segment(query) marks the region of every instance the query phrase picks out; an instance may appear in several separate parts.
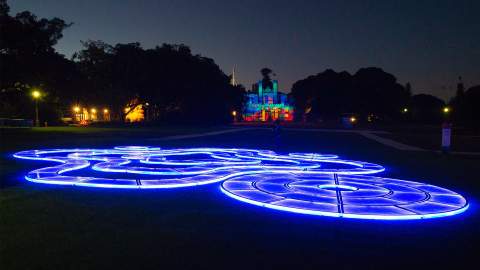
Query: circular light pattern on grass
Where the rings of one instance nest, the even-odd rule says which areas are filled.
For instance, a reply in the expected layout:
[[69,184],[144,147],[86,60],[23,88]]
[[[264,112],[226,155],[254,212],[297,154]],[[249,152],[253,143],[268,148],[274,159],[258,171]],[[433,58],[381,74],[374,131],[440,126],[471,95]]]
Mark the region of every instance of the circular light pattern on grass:
[[224,193],[231,197],[247,203],[274,209],[298,213],[327,216],[366,219],[385,219],[389,220],[400,219],[415,219],[440,217],[454,215],[465,211],[468,207],[467,201],[459,194],[449,190],[435,186],[417,182],[370,176],[339,175],[333,174],[314,175],[307,173],[294,173],[271,173],[259,175],[248,175],[235,177],[223,182],[221,188]]
[[198,148],[164,149],[159,147],[137,146],[118,146],[110,149],[51,149],[22,151],[13,155],[17,158],[61,163],[55,166],[41,168],[28,173],[25,177],[28,181],[50,184],[112,188],[150,189],[155,188],[174,188],[201,185],[224,181],[221,185],[222,191],[229,196],[248,203],[274,209],[307,214],[341,217],[373,219],[410,219],[429,218],[453,215],[465,211],[468,207],[466,200],[457,193],[435,186],[409,181],[368,176],[385,170],[381,165],[359,161],[344,160],[335,155],[327,155],[315,153],[300,153],[280,154],[266,150],[223,148]]
[[[114,188],[167,188],[182,187],[206,184],[222,181],[240,175],[274,172],[309,172],[313,174],[328,174],[332,173],[349,174],[366,174],[384,171],[383,166],[366,162],[342,160],[333,155],[309,154],[282,155],[271,151],[246,149],[216,148],[162,149],[158,147],[136,146],[118,146],[111,149],[53,149],[24,151],[14,154],[15,158],[60,162],[60,165],[38,169],[28,173],[25,178],[30,181],[41,183]],[[102,172],[101,177],[93,175],[92,171]]]

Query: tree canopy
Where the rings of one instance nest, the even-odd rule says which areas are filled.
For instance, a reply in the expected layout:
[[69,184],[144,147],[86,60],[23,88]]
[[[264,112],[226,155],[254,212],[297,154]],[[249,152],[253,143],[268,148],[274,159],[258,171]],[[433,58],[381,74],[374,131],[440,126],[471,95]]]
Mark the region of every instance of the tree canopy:
[[304,113],[309,112],[311,118],[323,116],[337,116],[343,113],[355,113],[367,115],[372,113],[383,117],[394,118],[399,116],[402,107],[407,105],[409,97],[409,92],[403,86],[399,84],[394,76],[385,72],[381,68],[363,68],[359,70],[353,75],[347,72],[336,72],[330,69],[318,74],[296,82],[292,87],[292,92],[296,105],[297,119],[301,119],[301,117]]
[[228,78],[211,58],[192,54],[190,48],[183,44],[164,44],[151,49],[145,49],[138,43],[119,44],[111,45],[101,41],[83,41],[83,48],[69,59],[57,53],[53,47],[63,35],[63,31],[72,25],[59,18],[47,19],[43,18],[39,19],[27,10],[14,15],[9,15],[9,8],[5,0],[0,0],[0,71],[2,78],[0,85],[2,98],[0,104],[0,116],[13,117],[27,117],[32,115],[30,94],[32,87],[40,87],[44,93],[41,104],[42,115],[46,115],[45,110],[51,110],[51,119],[59,119],[60,114],[75,104],[106,106],[112,109],[112,114],[119,120],[123,117],[125,106],[133,101],[150,104],[155,120],[162,121],[215,122],[231,121],[230,110],[241,110],[244,88],[230,86]]
[[27,11],[21,12],[13,16],[9,14],[10,9],[5,0],[0,0],[0,72],[1,76],[0,85],[0,116],[17,117],[24,117],[31,115],[30,108],[27,104],[31,101],[29,95],[30,89],[34,87],[43,87],[45,94],[43,103],[45,114],[58,118],[57,112],[50,109],[59,103],[60,89],[68,89],[71,85],[72,73],[75,69],[74,64],[56,52],[53,47],[62,36],[63,31],[71,25],[59,18],[47,19],[39,19],[33,14]]

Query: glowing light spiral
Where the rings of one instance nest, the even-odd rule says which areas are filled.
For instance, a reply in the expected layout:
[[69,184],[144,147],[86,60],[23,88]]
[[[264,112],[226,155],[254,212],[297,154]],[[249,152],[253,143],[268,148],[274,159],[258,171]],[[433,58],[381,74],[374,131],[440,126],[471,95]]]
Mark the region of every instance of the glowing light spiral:
[[269,173],[269,174],[241,176],[222,182],[222,191],[229,196],[241,201],[256,205],[274,209],[298,213],[328,216],[367,219],[412,219],[431,218],[454,215],[465,211],[468,206],[467,201],[459,194],[449,190],[435,186],[417,182],[370,176],[336,175],[325,174],[321,175],[312,175],[308,173]]
[[112,188],[133,188],[137,189],[172,188],[201,185],[224,181],[221,185],[222,191],[230,197],[252,204],[279,210],[308,214],[341,217],[377,219],[409,219],[428,218],[452,215],[465,211],[468,207],[467,201],[457,193],[435,186],[409,181],[368,176],[385,170],[382,166],[372,163],[339,159],[337,155],[325,155],[314,153],[292,153],[285,155],[266,150],[222,148],[204,148],[162,149],[158,147],[134,146],[119,146],[112,149],[52,149],[23,151],[13,154],[15,158],[56,162],[61,164],[30,171],[25,177],[28,181],[51,184]]

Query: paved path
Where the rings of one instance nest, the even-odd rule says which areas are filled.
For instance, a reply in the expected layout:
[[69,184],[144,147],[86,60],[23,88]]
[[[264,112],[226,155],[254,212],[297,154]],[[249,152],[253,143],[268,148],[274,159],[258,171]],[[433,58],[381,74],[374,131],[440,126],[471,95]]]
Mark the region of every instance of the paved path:
[[[440,153],[442,151],[429,150],[414,146],[408,145],[391,139],[385,138],[375,134],[389,134],[389,131],[365,130],[357,130],[335,129],[312,129],[290,128],[285,128],[285,130],[290,131],[315,132],[349,133],[359,134],[360,135],[384,145],[398,150],[404,151],[408,151],[427,152],[427,151],[436,152]],[[195,134],[179,135],[170,136],[157,138],[148,139],[151,141],[160,141],[177,140],[195,138],[240,132],[244,131],[261,130],[269,130],[269,128],[234,128],[216,131]],[[469,155],[480,156],[480,152],[459,152],[453,151],[449,154],[458,155]]]
[[173,140],[186,139],[202,137],[218,135],[223,134],[239,132],[243,131],[258,130],[262,128],[232,128],[234,129],[230,129],[215,131],[202,133],[194,134],[181,135],[167,136],[165,137],[148,139],[148,140],[153,141],[160,141]]
[[398,150],[407,151],[428,151],[426,150],[418,147],[405,144],[386,138],[376,135],[371,132],[361,131],[357,133],[367,138],[375,141],[384,145],[394,148]]
[[320,132],[344,133],[352,133],[361,135],[371,140],[373,140],[386,146],[394,148],[398,150],[407,151],[427,151],[427,150],[417,147],[405,144],[389,139],[376,135],[377,134],[389,134],[390,132],[378,130],[365,130],[343,129],[308,129],[292,128],[287,130],[303,131]]

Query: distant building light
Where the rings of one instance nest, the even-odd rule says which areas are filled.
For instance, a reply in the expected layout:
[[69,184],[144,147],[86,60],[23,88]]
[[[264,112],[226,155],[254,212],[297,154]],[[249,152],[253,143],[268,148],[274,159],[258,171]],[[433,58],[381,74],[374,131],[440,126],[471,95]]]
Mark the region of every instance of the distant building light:
[[110,111],[107,109],[105,109],[102,111],[106,114]]
[[405,113],[407,113],[408,112],[408,108],[404,108],[403,111]]
[[350,120],[351,123],[353,123],[357,121],[358,120],[354,117],[351,117]]
[[80,107],[79,106],[75,106],[74,105],[73,110],[75,113],[79,113],[80,111]]
[[237,114],[238,113],[234,110],[233,112],[232,110],[232,116],[236,116]]
[[92,108],[91,111],[91,113],[95,114],[97,112],[95,108]]
[[443,110],[444,113],[449,113],[450,112],[450,108],[448,107],[444,107]]

